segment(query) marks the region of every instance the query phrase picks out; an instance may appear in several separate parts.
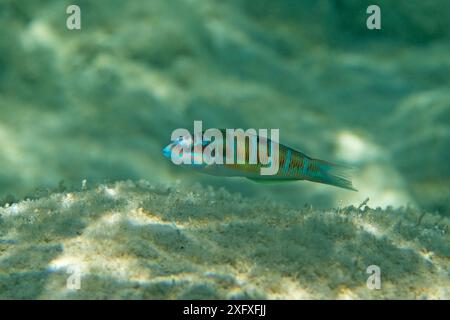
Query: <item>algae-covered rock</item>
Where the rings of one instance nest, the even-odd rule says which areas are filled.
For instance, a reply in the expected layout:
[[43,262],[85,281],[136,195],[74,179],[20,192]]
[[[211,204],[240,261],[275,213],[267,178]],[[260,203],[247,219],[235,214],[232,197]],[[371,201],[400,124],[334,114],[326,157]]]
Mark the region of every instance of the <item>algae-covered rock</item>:
[[[37,200],[20,202],[0,208],[0,298],[74,298],[103,299],[164,298],[178,299],[244,298],[284,299],[291,298],[376,298],[448,299],[450,250],[449,220],[437,215],[408,208],[370,209],[367,205],[326,210],[285,206],[267,200],[257,202],[222,189],[177,185],[157,186],[145,181],[133,182],[129,181],[99,186],[90,190],[58,193]],[[369,289],[367,267],[377,265],[381,271],[381,289]],[[79,289],[73,286],[74,275],[79,275]]]

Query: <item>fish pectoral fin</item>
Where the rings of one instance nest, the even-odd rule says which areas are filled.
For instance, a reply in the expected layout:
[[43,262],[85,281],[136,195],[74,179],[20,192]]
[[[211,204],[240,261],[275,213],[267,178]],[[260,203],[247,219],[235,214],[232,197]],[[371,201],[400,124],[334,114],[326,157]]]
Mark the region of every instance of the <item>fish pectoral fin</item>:
[[296,179],[279,179],[261,178],[252,178],[248,177],[246,178],[254,182],[262,184],[276,184],[290,182],[298,180]]

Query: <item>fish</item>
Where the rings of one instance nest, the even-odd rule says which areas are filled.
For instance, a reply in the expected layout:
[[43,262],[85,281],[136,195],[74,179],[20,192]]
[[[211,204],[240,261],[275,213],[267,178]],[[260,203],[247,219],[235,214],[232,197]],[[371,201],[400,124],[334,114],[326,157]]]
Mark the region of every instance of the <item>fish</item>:
[[[209,164],[204,161],[201,163],[197,163],[193,160],[186,165],[203,173],[216,176],[235,177],[242,177],[260,183],[268,183],[289,182],[302,180],[329,185],[353,191],[358,191],[353,185],[350,176],[351,171],[355,169],[348,165],[335,163],[310,157],[302,152],[289,147],[265,137],[268,145],[278,147],[278,171],[272,175],[260,175],[261,168],[268,165],[259,162],[251,164],[249,160],[251,147],[250,142],[251,134],[249,139],[245,139],[245,163],[227,163],[225,158],[227,145],[223,144],[223,160],[221,164],[215,163]],[[172,153],[176,149],[189,150],[179,155],[191,159],[206,157],[203,153],[195,152],[195,146],[200,147],[198,150],[202,151],[212,142],[202,140],[203,133],[197,140],[192,134],[187,134],[179,137],[163,148],[163,155],[167,158],[172,158]],[[260,136],[256,135],[255,139],[259,142]],[[225,133],[225,129],[220,129],[221,132]],[[260,148],[258,143],[256,148]],[[239,153],[236,149],[234,153]]]

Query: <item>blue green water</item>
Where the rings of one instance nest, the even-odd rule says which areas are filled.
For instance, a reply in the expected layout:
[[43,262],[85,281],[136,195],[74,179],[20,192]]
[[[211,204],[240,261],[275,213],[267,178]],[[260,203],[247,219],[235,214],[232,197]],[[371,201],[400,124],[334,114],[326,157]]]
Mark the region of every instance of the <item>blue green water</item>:
[[84,178],[92,183],[142,178],[154,181],[198,181],[254,195],[273,196],[279,200],[328,206],[347,199],[346,193],[305,183],[287,186],[262,188],[246,181],[209,178],[174,168],[161,157],[161,147],[168,143],[173,129],[183,127],[192,129],[193,120],[202,120],[207,127],[226,128],[279,128],[282,142],[315,157],[351,163],[361,169],[359,189],[381,205],[401,205],[412,204],[445,213],[448,209],[449,171],[447,163],[449,130],[449,5],[445,0],[426,4],[419,1],[381,2],[381,30],[367,30],[367,1],[233,1],[225,3],[216,1],[137,1],[130,3],[115,1],[80,1],[82,30],[67,30],[66,25],[66,2],[2,1],[0,5],[0,96],[1,112],[0,135],[0,196],[18,199],[36,194],[36,189],[56,188],[61,180],[67,186],[77,187]]
[[[0,205],[13,204],[25,199],[40,199],[56,192],[81,190],[83,179],[89,188],[104,183],[144,179],[155,185],[176,183],[189,189],[195,184],[241,194],[250,202],[268,200],[275,204],[299,207],[310,205],[320,209],[356,205],[369,198],[369,207],[408,206],[446,217],[450,215],[450,35],[450,1],[376,1],[381,9],[381,30],[368,30],[366,9],[373,1],[216,0],[76,1],[81,10],[81,30],[68,30],[66,25],[68,1],[0,0]],[[245,179],[207,176],[175,166],[163,156],[161,149],[170,142],[170,133],[177,128],[192,129],[194,120],[202,120],[205,128],[280,128],[280,141],[313,157],[349,164],[357,168],[354,177],[355,192],[307,182],[270,185],[261,185]]]

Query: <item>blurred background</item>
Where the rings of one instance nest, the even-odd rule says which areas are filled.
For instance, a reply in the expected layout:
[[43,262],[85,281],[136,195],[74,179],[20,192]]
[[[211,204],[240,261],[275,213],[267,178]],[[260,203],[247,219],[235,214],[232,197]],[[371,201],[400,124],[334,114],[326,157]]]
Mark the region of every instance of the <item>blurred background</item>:
[[[373,1],[278,0],[152,0],[148,1],[80,0],[75,2],[81,9],[81,30],[67,30],[66,25],[68,1],[0,0],[0,205],[26,198],[35,198],[55,190],[80,188],[83,179],[90,185],[128,179],[145,179],[153,183],[170,183],[211,185],[256,198],[272,198],[275,202],[322,207],[357,204],[370,197],[369,206],[415,206],[445,215],[450,214],[450,21],[450,2],[446,0],[425,1],[375,1],[381,8],[382,30],[368,30],[366,9]],[[280,128],[280,141],[313,157],[351,164],[359,168],[354,177],[356,192],[305,182],[261,186],[245,179],[211,177],[177,167],[161,155],[162,148],[169,143],[174,128],[192,128],[194,120],[202,120],[205,128]]]

